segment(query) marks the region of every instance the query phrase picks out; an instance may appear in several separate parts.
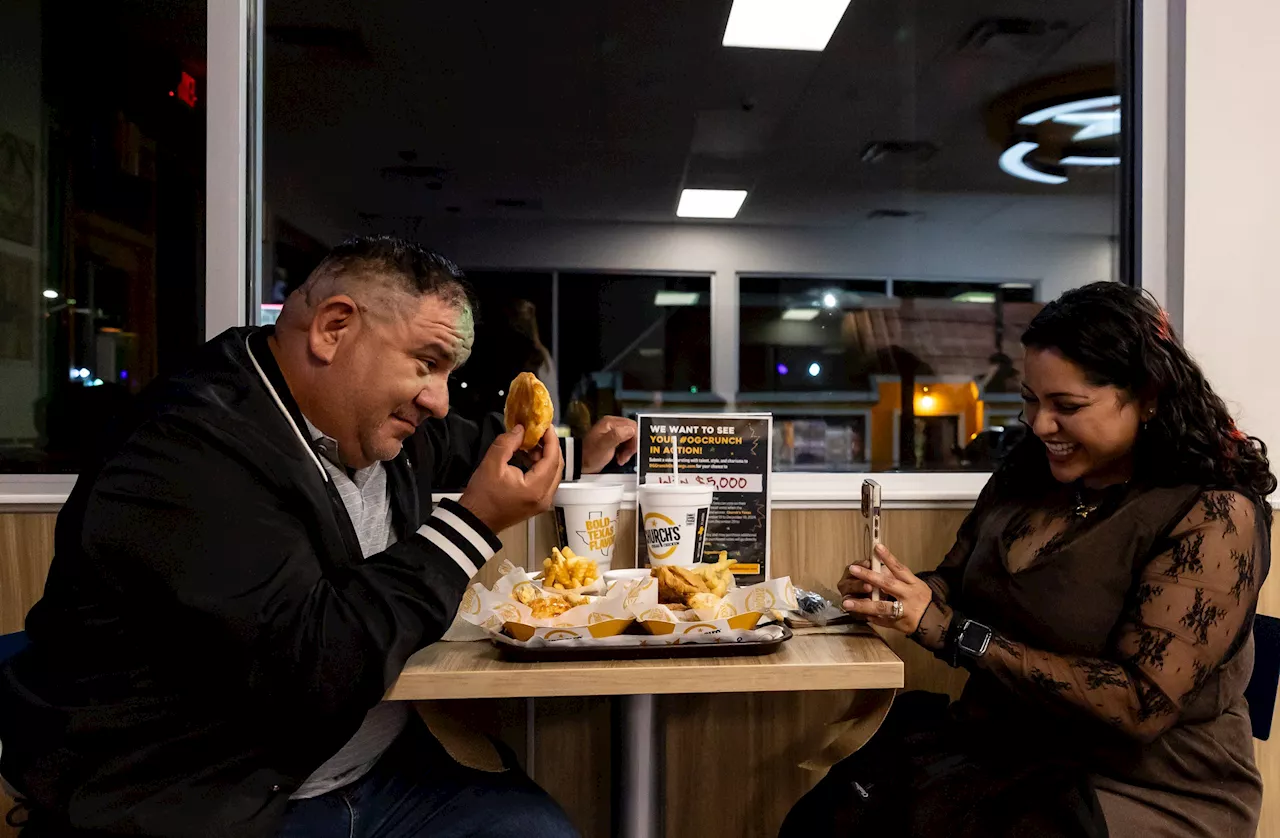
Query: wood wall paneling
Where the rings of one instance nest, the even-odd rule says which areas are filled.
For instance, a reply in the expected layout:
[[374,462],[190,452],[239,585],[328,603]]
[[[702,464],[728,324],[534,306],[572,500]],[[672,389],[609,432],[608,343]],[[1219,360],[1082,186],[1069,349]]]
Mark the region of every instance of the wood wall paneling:
[[53,553],[54,526],[56,521],[56,513],[0,513],[0,635],[22,630],[27,611],[41,596]]
[[[0,513],[0,635],[22,630],[26,614],[42,594],[45,580],[53,554],[54,526],[56,522],[56,513]],[[5,824],[3,816],[14,806],[13,800],[0,789],[0,838],[13,838],[18,832]]]

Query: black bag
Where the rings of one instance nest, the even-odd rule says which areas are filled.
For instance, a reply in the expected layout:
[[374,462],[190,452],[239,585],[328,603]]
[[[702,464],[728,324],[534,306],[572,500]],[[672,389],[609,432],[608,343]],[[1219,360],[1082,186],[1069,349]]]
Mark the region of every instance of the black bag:
[[948,696],[914,691],[899,696],[879,732],[864,748],[831,768],[826,777],[791,809],[782,827],[779,838],[823,838],[846,835],[929,836],[1040,838],[1107,838],[1107,827],[1087,772],[1082,767],[1043,756],[1029,759],[977,741],[947,719]]

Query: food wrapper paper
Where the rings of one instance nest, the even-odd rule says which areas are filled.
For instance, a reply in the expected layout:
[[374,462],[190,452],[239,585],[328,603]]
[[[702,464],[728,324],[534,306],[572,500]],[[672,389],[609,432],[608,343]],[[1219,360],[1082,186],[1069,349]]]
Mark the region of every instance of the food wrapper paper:
[[644,629],[651,634],[691,636],[697,634],[750,630],[756,627],[764,615],[771,614],[776,609],[793,609],[797,607],[794,587],[788,576],[745,587],[731,589],[714,609],[695,609],[697,619],[693,621],[682,620],[667,607],[658,603],[658,585],[656,579],[639,580],[629,586],[624,604]]
[[[535,618],[531,608],[513,598],[513,592],[523,585],[538,587],[538,583],[525,571],[505,561],[500,568],[501,576],[491,590],[478,583],[471,586],[464,595],[456,620],[481,628],[491,635],[502,635],[504,631],[518,640],[527,641],[536,638],[547,641],[599,639],[618,635],[633,624],[635,618],[624,603],[630,591],[623,589],[573,608],[553,618]],[[462,630],[455,632],[451,629],[450,634],[462,635],[470,633]]]

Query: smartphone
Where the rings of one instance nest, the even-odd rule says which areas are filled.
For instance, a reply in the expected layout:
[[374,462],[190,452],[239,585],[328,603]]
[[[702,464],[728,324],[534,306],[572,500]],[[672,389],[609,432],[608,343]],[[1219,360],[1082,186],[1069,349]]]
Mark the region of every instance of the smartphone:
[[[881,487],[876,481],[868,479],[861,484],[861,508],[863,532],[863,543],[866,553],[870,558],[871,569],[876,572],[882,572],[882,564],[874,550],[881,542],[882,533],[881,526],[881,508],[882,504]],[[880,591],[877,589],[873,589],[871,600],[880,601]]]

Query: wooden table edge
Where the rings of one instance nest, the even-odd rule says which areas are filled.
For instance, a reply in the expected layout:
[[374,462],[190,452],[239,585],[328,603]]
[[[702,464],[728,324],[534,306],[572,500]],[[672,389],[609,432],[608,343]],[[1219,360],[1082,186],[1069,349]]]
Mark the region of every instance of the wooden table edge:
[[[662,661],[650,661],[646,666],[606,666],[551,662],[535,665],[494,666],[492,658],[473,668],[464,665],[455,669],[411,661],[385,696],[385,700],[436,700],[545,697],[694,694],[760,692],[796,692],[903,688],[905,679],[905,663],[884,645],[870,659],[837,663],[799,656],[770,662],[771,657],[759,659],[766,666],[738,665],[716,665],[717,658],[705,659],[707,665],[689,665],[695,661],[679,661],[665,667]],[[810,645],[792,640],[799,646]]]
[[904,667],[901,661],[863,662],[853,673],[834,671],[831,665],[786,667],[785,678],[753,679],[751,670],[743,670],[740,677],[727,677],[727,671],[716,671],[716,677],[709,671],[690,668],[686,674],[667,671],[655,679],[653,670],[615,671],[593,684],[593,679],[581,677],[592,672],[564,672],[561,683],[554,683],[558,676],[550,673],[531,674],[527,671],[461,673],[405,672],[387,694],[384,700],[401,701],[428,700],[690,694],[762,692],[810,692],[867,689],[901,689],[904,685]]

